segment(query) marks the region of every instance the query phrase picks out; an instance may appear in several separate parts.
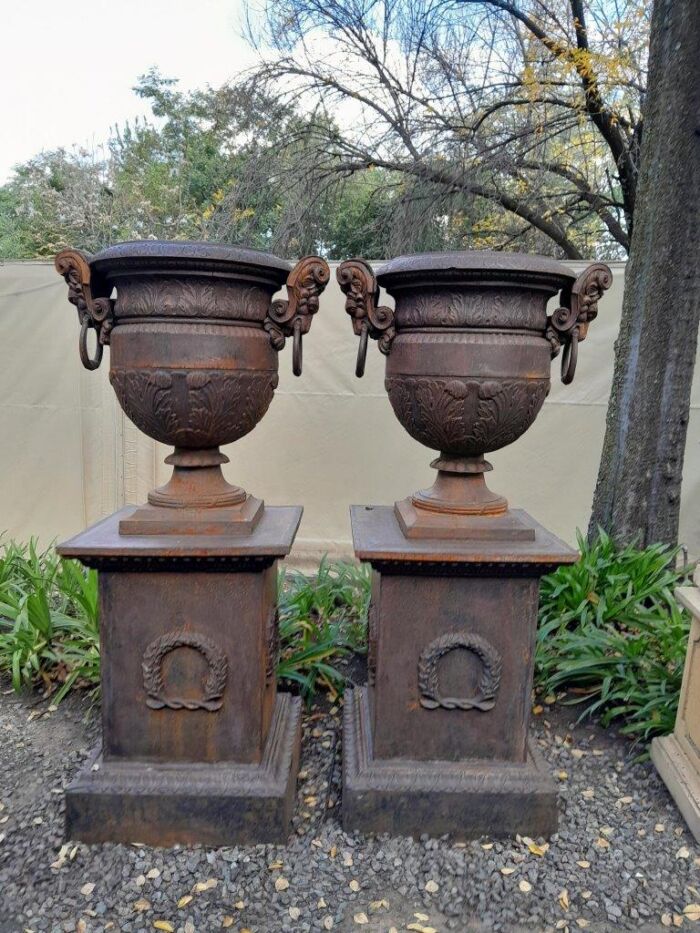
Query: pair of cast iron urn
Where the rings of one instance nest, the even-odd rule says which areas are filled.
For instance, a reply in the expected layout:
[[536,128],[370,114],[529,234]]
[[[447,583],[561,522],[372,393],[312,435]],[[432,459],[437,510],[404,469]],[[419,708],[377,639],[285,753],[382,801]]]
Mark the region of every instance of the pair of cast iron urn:
[[[140,506],[124,508],[60,546],[60,552],[99,570],[103,699],[103,743],[66,793],[67,833],[72,838],[170,844],[284,841],[289,831],[299,755],[300,700],[276,690],[277,634],[276,599],[277,561],[289,553],[301,516],[301,507],[271,507],[223,478],[221,447],[249,433],[266,412],[278,382],[278,351],[292,338],[294,373],[302,373],[302,344],[331,273],[321,257],[305,257],[294,267],[270,254],[208,243],[142,241],[113,246],[94,256],[67,249],[55,258],[80,318],[80,357],[88,370],[99,367],[104,345],[110,345],[110,380],[125,414],[149,437],[172,446],[172,477]],[[556,260],[515,254],[460,252],[399,257],[383,265],[376,275],[362,259],[342,262],[336,272],[359,343],[357,374],[362,376],[369,337],[386,356],[386,388],[396,416],[412,437],[437,452],[435,484],[389,506],[353,506],[351,512],[356,555],[373,566],[367,685],[346,693],[343,747],[343,822],[362,831],[469,835],[554,832],[557,823],[556,790],[528,734],[539,577],[578,555],[485,484],[486,454],[512,443],[533,423],[550,389],[550,360],[562,349],[562,379],[567,384],[574,376],[578,349],[612,276],[605,264],[591,264],[579,278]],[[379,305],[379,284],[394,298],[395,309]],[[547,302],[559,292],[561,305],[548,316]],[[286,282],[288,298],[273,299]]]

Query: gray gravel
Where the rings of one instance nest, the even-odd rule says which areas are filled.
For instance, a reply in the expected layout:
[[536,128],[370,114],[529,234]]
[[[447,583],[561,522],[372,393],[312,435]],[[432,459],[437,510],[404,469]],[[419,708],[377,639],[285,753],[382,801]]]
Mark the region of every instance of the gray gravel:
[[700,852],[650,763],[635,764],[629,757],[629,743],[592,726],[571,727],[566,709],[549,709],[535,721],[538,739],[560,787],[560,831],[544,854],[530,851],[527,840],[477,841],[459,846],[448,839],[366,838],[345,834],[340,827],[340,711],[314,712],[305,719],[302,767],[293,835],[286,847],[184,848],[164,850],[122,845],[62,846],[62,791],[98,736],[95,712],[86,722],[86,703],[70,697],[53,713],[33,698],[17,699],[3,683],[0,698],[0,802],[0,933],[31,931],[150,931],[162,929],[188,933],[226,929],[256,933],[283,931],[358,931],[423,930],[566,931],[700,929],[683,908],[700,903]]

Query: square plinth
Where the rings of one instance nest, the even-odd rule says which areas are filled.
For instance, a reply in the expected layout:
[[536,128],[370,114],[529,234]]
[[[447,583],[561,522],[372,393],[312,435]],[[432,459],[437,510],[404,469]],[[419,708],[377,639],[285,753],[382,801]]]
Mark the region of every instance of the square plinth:
[[105,842],[140,843],[157,846],[181,844],[226,845],[257,843],[285,843],[291,830],[301,731],[300,700],[280,692],[277,699],[261,762],[257,764],[183,762],[177,763],[159,763],[125,759],[105,759],[99,750],[94,753],[66,792],[66,838],[91,843]]
[[102,748],[67,794],[67,825],[70,836],[88,841],[138,841],[162,845],[181,843],[283,842],[289,831],[300,739],[298,702],[276,691],[276,666],[279,647],[277,617],[277,560],[290,551],[301,515],[301,508],[267,508],[249,537],[207,534],[122,536],[118,530],[126,508],[61,545],[59,552],[98,570],[102,683]]
[[557,829],[557,788],[533,742],[528,743],[526,760],[521,763],[470,760],[455,762],[374,758],[367,692],[366,688],[356,688],[346,694],[344,718],[343,826],[348,831],[418,836],[451,834],[456,838],[470,839],[487,834],[494,836],[511,836],[518,833],[535,837],[552,835]]
[[351,509],[355,553],[373,566],[369,624],[368,687],[354,697],[344,722],[348,739],[345,826],[364,830],[439,834],[452,831],[462,835],[552,832],[556,824],[556,791],[528,737],[540,578],[562,564],[575,562],[578,554],[522,511],[512,513],[532,535],[514,540],[465,540],[405,537],[393,508],[356,506]]

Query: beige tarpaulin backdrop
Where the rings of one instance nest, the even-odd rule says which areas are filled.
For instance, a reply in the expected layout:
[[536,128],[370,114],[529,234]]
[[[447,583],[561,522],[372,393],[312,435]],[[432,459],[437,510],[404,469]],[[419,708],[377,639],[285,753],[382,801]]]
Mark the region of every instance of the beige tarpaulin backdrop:
[[[44,542],[68,536],[127,502],[143,501],[149,488],[170,473],[161,461],[167,452],[139,433],[121,413],[107,378],[108,353],[98,373],[84,371],[77,355],[77,314],[67,302],[65,286],[47,262],[0,264],[0,399],[2,478],[0,489],[0,529],[20,541],[37,534]],[[354,378],[356,344],[334,275],[304,346],[304,374],[299,380],[292,375],[289,347],[280,357],[280,385],[270,410],[254,431],[227,451],[232,462],[224,468],[229,477],[272,504],[303,504],[305,509],[295,552],[298,559],[350,552],[349,503],[389,503],[432,481],[431,452],[411,439],[395,419],[383,389],[384,359],[372,342],[365,378]],[[511,447],[490,456],[495,468],[488,483],[571,543],[577,527],[586,528],[602,442],[623,287],[624,264],[612,264],[616,282],[601,303],[600,313],[580,351],[575,383],[567,388],[561,385],[555,360],[551,393],[533,428]],[[700,553],[700,380],[695,378],[684,473],[681,538],[694,554]]]

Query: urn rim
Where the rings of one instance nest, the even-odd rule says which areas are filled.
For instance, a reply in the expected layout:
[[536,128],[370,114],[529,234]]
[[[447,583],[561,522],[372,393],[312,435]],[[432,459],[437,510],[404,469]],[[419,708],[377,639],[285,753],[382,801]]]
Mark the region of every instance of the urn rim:
[[409,254],[398,256],[382,264],[376,271],[377,282],[388,290],[398,287],[417,285],[472,283],[509,283],[526,286],[539,286],[555,292],[574,282],[578,275],[558,259],[532,254],[486,250],[467,250],[463,251],[445,251]]
[[97,274],[109,279],[118,273],[149,272],[210,273],[234,276],[240,273],[253,272],[280,285],[284,284],[292,267],[291,263],[269,252],[211,241],[171,240],[130,240],[109,246],[90,257],[90,266]]

